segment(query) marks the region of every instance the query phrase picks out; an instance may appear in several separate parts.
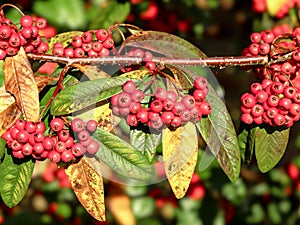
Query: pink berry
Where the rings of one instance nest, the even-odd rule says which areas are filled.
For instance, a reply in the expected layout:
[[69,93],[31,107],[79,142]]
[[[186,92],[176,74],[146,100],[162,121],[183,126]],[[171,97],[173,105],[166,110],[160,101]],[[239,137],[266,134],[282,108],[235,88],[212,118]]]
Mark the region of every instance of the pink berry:
[[53,118],[50,123],[50,128],[55,132],[61,132],[59,131],[63,130],[64,126],[64,121],[60,118]]
[[71,129],[75,132],[77,133],[84,129],[85,129],[85,123],[82,119],[78,118],[74,118],[76,119],[72,120],[71,125]]
[[136,90],[136,84],[131,80],[130,80],[126,82],[122,85],[122,90],[126,92],[127,93],[131,94],[132,92]]
[[90,121],[87,121],[86,125],[86,129],[90,132],[92,133],[96,131],[98,125],[97,121],[93,120],[88,120]]
[[100,145],[97,141],[93,140],[92,140],[90,144],[86,149],[89,154],[93,155],[97,153],[99,149]]

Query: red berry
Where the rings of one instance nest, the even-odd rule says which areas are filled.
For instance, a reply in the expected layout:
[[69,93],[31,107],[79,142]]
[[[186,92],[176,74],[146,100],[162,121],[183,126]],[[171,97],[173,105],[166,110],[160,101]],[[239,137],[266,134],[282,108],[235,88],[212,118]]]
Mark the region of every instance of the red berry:
[[148,111],[147,109],[143,109],[137,113],[136,117],[138,120],[139,121],[144,124],[146,124],[149,120],[148,115]]
[[24,130],[26,125],[26,121],[24,120],[20,120],[22,119],[18,120],[17,120],[15,124],[15,127],[19,130]]
[[289,110],[291,108],[292,104],[292,103],[291,99],[285,98],[286,97],[282,98],[279,100],[278,106],[282,109],[285,110]]
[[23,145],[22,148],[22,153],[27,156],[32,154],[33,152],[33,146],[28,143],[27,143]]
[[174,101],[175,103],[177,100],[178,96],[176,92],[172,91],[167,91],[166,99],[167,98],[168,98]]
[[293,99],[295,96],[297,92],[297,91],[294,87],[290,86],[288,86],[284,88],[283,93],[286,98]]
[[186,95],[182,97],[181,101],[185,108],[189,110],[193,109],[195,106],[195,100],[193,96],[189,95]]
[[71,149],[71,151],[74,156],[79,157],[83,155],[86,151],[86,149],[81,143],[77,143],[73,145]]
[[251,111],[251,113],[253,117],[257,117],[262,116],[262,115],[264,111],[264,109],[262,105],[258,104],[254,105]]
[[210,114],[212,110],[211,107],[210,103],[206,102],[202,102],[204,103],[201,103],[199,107],[201,114],[206,115]]
[[45,150],[42,143],[35,143],[33,146],[33,152],[38,155],[42,154],[44,151]]
[[95,33],[97,39],[103,42],[104,41],[106,40],[108,36],[108,32],[104,29],[100,29],[96,31],[96,35]]
[[142,109],[142,106],[140,102],[132,102],[129,108],[131,113],[136,114]]
[[66,145],[65,142],[61,141],[58,141],[55,145],[54,149],[56,152],[61,153],[65,151],[66,151],[67,147],[66,149]]
[[39,29],[45,29],[47,27],[48,23],[46,19],[41,17],[40,17],[36,19],[36,27]]
[[183,123],[185,123],[189,121],[190,121],[191,117],[191,114],[189,110],[183,110],[181,114],[179,115],[181,120],[182,120]]
[[276,107],[278,105],[280,98],[276,95],[270,95],[267,100],[268,105],[271,107]]
[[3,39],[9,39],[12,33],[12,30],[9,26],[5,25],[1,25],[0,28],[0,37]]
[[85,129],[85,123],[82,119],[78,118],[74,118],[76,119],[72,120],[71,125],[71,129],[75,132],[77,133],[84,129]]
[[103,44],[103,48],[109,49],[113,47],[114,47],[114,40],[110,37],[109,37],[101,44]]
[[50,137],[45,137],[45,138],[42,143],[45,150],[51,150],[53,149],[55,145],[54,140]]
[[73,146],[74,142],[74,141],[73,137],[70,136],[65,142],[66,148],[71,148]]
[[197,77],[194,81],[194,87],[197,89],[203,90],[203,89],[207,88],[208,84],[208,82],[206,78],[199,76],[201,77]]
[[292,103],[292,104],[289,110],[290,114],[294,115],[295,116],[299,114],[300,112],[300,105],[297,103]]
[[126,118],[126,121],[129,126],[135,126],[133,127],[138,126],[138,120],[135,114],[128,114]]
[[63,130],[64,126],[64,121],[60,118],[53,118],[50,123],[50,128],[55,132],[61,132],[59,131]]
[[36,128],[35,132],[38,133],[44,133],[46,129],[44,122],[40,122],[36,123]]
[[286,171],[289,177],[294,181],[298,180],[298,179],[300,176],[299,168],[297,167],[298,166],[292,163],[289,163],[286,167]]
[[20,23],[22,27],[31,27],[33,23],[33,19],[32,17],[28,15],[24,15],[20,20]]
[[150,104],[150,110],[155,113],[160,113],[162,111],[163,107],[163,105],[161,101],[157,99],[153,100]]
[[15,127],[12,127],[11,129],[10,127],[10,131],[9,129],[11,137],[15,140],[17,139],[17,135],[20,130]]
[[184,112],[185,108],[186,107],[182,104],[184,103],[179,102],[175,102],[172,110],[173,114],[179,116]]
[[272,43],[275,37],[276,36],[272,33],[274,32],[268,31],[263,31],[261,34],[261,40],[262,38],[263,42],[268,43]]
[[86,141],[89,137],[90,139],[90,135],[88,131],[84,129],[85,130],[81,130],[77,135],[77,136],[80,142],[81,141]]
[[83,43],[90,43],[91,42],[93,38],[93,34],[91,32],[87,31],[83,33],[81,37]]
[[264,91],[263,90],[260,90],[255,94],[255,98],[257,102],[262,104],[262,103],[266,102],[268,98],[268,94]]
[[246,93],[242,95],[241,98],[242,105],[247,108],[252,108],[256,103],[256,101],[255,96],[249,93]]
[[86,124],[86,129],[90,132],[92,133],[96,131],[98,125],[97,121],[93,120],[88,120]]
[[98,152],[100,145],[97,141],[93,140],[92,140],[90,144],[86,149],[87,152],[92,155],[96,154]]
[[131,97],[130,94],[126,93],[127,92],[123,92],[119,94],[118,102],[118,106],[122,108],[126,108],[130,106],[132,99],[131,101]]
[[247,124],[252,124],[253,122],[253,116],[252,118],[251,114],[242,114],[241,117],[241,121]]
[[163,122],[167,125],[170,125],[172,121],[174,118],[174,114],[172,112],[166,111],[162,113],[161,118]]
[[74,156],[71,151],[72,150],[68,150],[64,151],[61,155],[61,159],[62,161],[68,163],[66,162],[71,162],[74,158]]
[[260,43],[261,39],[261,34],[257,32],[255,32],[251,34],[250,37],[251,42],[259,44],[257,43]]
[[174,116],[174,117],[170,124],[172,127],[176,128],[180,126],[182,121],[180,117],[178,116]]
[[275,125],[278,126],[282,126],[285,122],[285,116],[281,115],[283,114],[279,114],[273,119],[275,120],[273,120]]
[[145,63],[145,68],[150,71],[154,71],[156,68],[156,64],[153,62],[149,61]]
[[77,35],[76,35],[72,38],[72,42],[71,42],[73,47],[76,48],[80,48],[82,45],[82,41],[81,37],[80,37]]
[[0,48],[0,60],[3,60],[6,56],[6,51]]
[[59,163],[61,159],[61,156],[59,152],[53,150],[49,152],[47,158],[48,158],[52,161],[51,162],[55,163]]
[[101,42],[100,41],[96,41],[92,43],[92,50],[96,52],[96,53],[101,52],[101,51],[103,48],[103,46]]
[[266,55],[270,53],[271,48],[270,44],[266,43],[261,43],[263,44],[259,44],[259,48],[258,50],[260,55]]
[[58,132],[58,139],[61,141],[66,142],[70,136],[70,134],[68,130],[62,130]]
[[136,90],[136,84],[131,80],[130,80],[126,82],[122,85],[122,90],[126,92],[127,93],[131,94],[132,92]]
[[74,52],[73,48],[69,47],[67,47],[63,49],[63,55],[68,58],[73,58],[74,56]]
[[11,34],[11,35],[8,41],[8,43],[11,45],[9,46],[15,47],[19,47],[21,42],[21,40],[19,34],[15,33]]
[[22,149],[23,145],[19,142],[17,140],[13,140],[11,144],[11,147],[13,151],[20,151]]
[[274,119],[278,114],[278,109],[274,107],[270,107],[272,108],[269,108],[266,112],[267,115],[270,119]]
[[157,99],[161,101],[165,100],[167,95],[167,90],[165,88],[159,87],[155,89],[154,95],[155,99]]
[[168,98],[166,98],[163,102],[163,108],[168,111],[171,111],[173,109],[174,105],[175,102],[172,100]]
[[140,90],[134,90],[131,94],[132,101],[135,102],[139,102],[143,100],[144,98],[144,93]]
[[25,143],[27,142],[29,138],[29,134],[28,132],[24,130],[21,130],[17,133],[16,140],[21,143]]
[[199,89],[197,89],[193,92],[193,96],[196,102],[203,102],[205,100],[206,96],[206,95],[203,90]]
[[37,124],[33,122],[30,121],[26,123],[25,129],[28,133],[32,133],[36,132],[37,126]]
[[15,158],[22,159],[25,157],[25,156],[22,151],[23,150],[18,150],[20,151],[13,151],[12,154]]
[[277,95],[283,93],[284,87],[285,86],[281,83],[279,82],[275,82],[271,85],[271,89],[272,93],[276,94]]

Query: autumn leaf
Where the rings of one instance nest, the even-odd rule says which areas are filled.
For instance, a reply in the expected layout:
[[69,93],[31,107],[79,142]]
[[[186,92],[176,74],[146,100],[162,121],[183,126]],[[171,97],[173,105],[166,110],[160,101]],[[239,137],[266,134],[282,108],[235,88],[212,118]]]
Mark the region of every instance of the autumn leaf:
[[18,53],[18,54],[12,57],[6,57],[4,64],[4,71],[5,85],[6,91],[10,92],[15,98],[18,106],[20,109],[26,120],[36,122],[39,120],[39,94],[37,84],[35,80],[33,71],[32,70],[31,65],[23,48],[21,48]]
[[165,129],[163,131],[162,143],[163,149],[163,158],[164,166],[168,180],[175,196],[179,199],[184,196],[189,186],[196,165],[198,152],[198,144],[197,133],[195,125],[191,123],[189,123],[184,126],[180,127],[175,130]]
[[76,64],[71,65],[79,70],[86,76],[91,80],[93,80],[97,79],[110,77],[110,75],[103,71],[99,69],[100,68],[96,65],[88,65]]
[[83,156],[78,163],[70,164],[65,170],[66,173],[70,181],[75,194],[82,205],[86,209],[89,214],[99,221],[105,221],[105,213],[104,196],[104,192],[103,179],[100,171],[99,170],[100,163],[94,158],[90,158]]

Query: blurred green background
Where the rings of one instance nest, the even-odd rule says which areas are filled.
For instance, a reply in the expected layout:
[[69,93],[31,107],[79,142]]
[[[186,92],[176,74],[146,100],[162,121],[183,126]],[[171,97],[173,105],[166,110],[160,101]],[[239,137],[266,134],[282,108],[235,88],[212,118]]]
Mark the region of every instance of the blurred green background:
[[[25,198],[17,207],[10,209],[1,203],[0,214],[0,224],[14,225],[19,224],[37,224],[41,225],[52,224],[72,225],[89,224],[111,224],[130,225],[134,224],[149,225],[186,225],[261,224],[265,225],[278,224],[294,225],[300,223],[300,177],[299,173],[300,163],[299,151],[300,147],[299,125],[297,123],[291,130],[291,136],[287,151],[278,165],[268,173],[263,174],[258,172],[255,162],[248,166],[243,166],[240,177],[236,183],[230,183],[216,162],[203,171],[197,169],[186,197],[180,200],[175,199],[166,181],[148,186],[136,187],[119,185],[106,180],[107,222],[103,223],[93,220],[80,205],[72,191],[63,170],[57,168],[53,164],[41,163],[36,167],[36,172]],[[0,3],[14,3],[27,14],[45,17],[49,22],[49,29],[46,34],[50,36],[66,31],[77,30],[85,31],[90,29],[107,28],[115,23],[129,23],[140,27],[145,30],[157,30],[175,34],[186,39],[197,46],[208,56],[219,56],[240,55],[243,48],[250,44],[249,35],[253,32],[271,28],[283,24],[293,27],[299,23],[297,1],[285,1],[273,0],[266,7],[266,0],[166,0],[162,1],[150,0],[112,1],[106,0],[19,0],[5,1],[1,0]],[[242,93],[248,90],[251,83],[254,79],[251,72],[247,72],[240,68],[235,67],[219,70],[212,70],[224,91],[224,98],[236,127],[239,125],[240,103],[239,99]],[[5,6],[4,10],[7,17],[13,19],[20,16],[16,10]],[[283,15],[276,14],[287,2],[291,2],[292,7]]]

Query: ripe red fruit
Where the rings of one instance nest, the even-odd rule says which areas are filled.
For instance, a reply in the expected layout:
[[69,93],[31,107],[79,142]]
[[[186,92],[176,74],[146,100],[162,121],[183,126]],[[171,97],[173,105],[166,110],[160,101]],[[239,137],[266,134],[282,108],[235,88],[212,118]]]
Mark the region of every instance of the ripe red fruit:
[[25,155],[31,155],[33,151],[33,149],[32,145],[31,145],[28,143],[27,143],[23,145],[22,148],[22,153]]
[[278,104],[279,108],[283,109],[284,110],[289,110],[291,108],[292,104],[292,103],[291,99],[285,98],[286,97],[280,99]]
[[59,140],[65,142],[67,141],[70,136],[69,130],[62,130],[58,132],[58,136],[57,134]]
[[93,120],[89,120],[88,122],[87,120],[86,127],[86,128],[89,132],[94,133],[96,130],[98,125],[97,121]]
[[84,129],[85,129],[85,124],[83,120],[79,118],[74,118],[76,119],[72,120],[71,125],[71,129],[75,132],[77,133]]
[[167,94],[167,90],[165,88],[159,87],[155,89],[154,95],[155,99],[157,99],[161,101],[164,101],[166,98]]
[[10,131],[9,129],[11,137],[14,139],[18,138],[17,137],[17,135],[20,130],[15,127],[11,127],[13,128],[10,128]]
[[28,132],[24,130],[20,130],[17,134],[16,138],[18,142],[23,143],[23,144],[27,142],[29,138],[29,134]]
[[30,121],[26,123],[25,129],[28,133],[32,133],[36,132],[37,126],[37,124],[33,122]]
[[48,23],[46,19],[41,17],[38,17],[36,20],[36,27],[39,29],[45,29],[47,27]]
[[185,109],[185,105],[184,107],[183,103],[179,102],[175,102],[173,107],[172,111],[174,114],[175,115],[180,116],[184,111]]
[[81,156],[86,152],[86,149],[81,143],[77,143],[73,145],[71,149],[72,154],[76,157],[80,157]]
[[145,63],[145,68],[150,71],[154,71],[156,68],[156,64],[153,62],[149,61]]
[[294,181],[298,180],[298,179],[300,176],[299,168],[297,167],[298,166],[292,163],[289,163],[286,167],[286,171],[289,177]]
[[264,91],[262,90],[258,90],[256,94],[255,93],[255,98],[257,102],[262,104],[262,103],[266,102],[268,98],[268,94]]
[[206,115],[210,114],[212,110],[211,107],[210,103],[206,102],[204,102],[199,105],[199,109],[202,115]]
[[249,93],[246,93],[242,95],[240,100],[241,100],[243,106],[247,108],[252,108],[256,103],[256,101],[255,96]]
[[281,114],[278,114],[274,119],[273,121],[276,126],[280,126],[284,125],[285,121],[285,116]]
[[195,106],[195,100],[193,96],[189,95],[186,95],[182,97],[181,101],[185,108],[186,109],[190,110],[194,108]]
[[167,98],[173,100],[175,103],[177,100],[178,96],[176,92],[172,91],[167,91],[166,99]]
[[271,89],[272,93],[276,94],[277,95],[283,93],[284,87],[285,86],[281,83],[279,82],[275,82],[271,85]]
[[33,146],[33,152],[37,155],[39,155],[43,153],[45,149],[44,148],[42,143],[35,143]]
[[157,99],[153,100],[150,104],[150,110],[155,113],[160,113],[162,111],[163,107],[163,105],[161,101]]
[[264,111],[264,109],[262,105],[258,104],[257,104],[252,108],[251,113],[253,117],[257,117],[262,116],[262,115]]
[[53,118],[50,123],[50,128],[55,132],[61,132],[59,131],[63,130],[64,125],[64,121],[60,118]]
[[108,32],[104,29],[101,29],[97,30],[95,34],[97,39],[103,42],[104,41],[106,40],[108,36]]
[[206,96],[206,95],[203,90],[199,89],[197,89],[193,92],[193,96],[196,102],[203,102],[205,100]]
[[132,102],[129,108],[131,113],[136,114],[142,109],[142,106],[140,102]]
[[170,125],[174,117],[174,114],[172,112],[166,111],[162,113],[161,118],[163,122],[167,125]]
[[168,111],[171,111],[173,109],[174,105],[175,102],[171,99],[167,98],[163,101],[163,108]]
[[199,76],[201,77],[197,77],[194,81],[194,87],[197,89],[203,90],[203,89],[207,88],[208,82],[206,78]]
[[137,113],[136,117],[138,120],[139,121],[144,124],[146,124],[148,121],[149,120],[148,115],[148,111],[147,109],[143,109]]
[[32,17],[28,15],[24,15],[20,20],[20,25],[23,27],[31,27],[33,23],[33,19]]
[[36,128],[35,132],[38,133],[44,133],[46,129],[44,122],[40,122],[36,123]]
[[11,144],[11,147],[13,151],[20,151],[22,149],[23,145],[16,140],[13,140]]
[[88,131],[84,129],[85,130],[80,131],[77,135],[77,136],[80,142],[81,141],[86,141],[89,137],[90,139],[90,135]]
[[1,25],[0,28],[0,37],[3,39],[9,39],[12,33],[12,30],[9,26],[5,25]]
[[241,121],[247,124],[252,124],[253,122],[253,116],[252,118],[251,114],[242,114],[241,117]]
[[295,96],[297,92],[297,91],[294,87],[290,86],[288,86],[284,88],[283,93],[286,98],[293,99]]
[[122,108],[126,108],[130,106],[131,100],[132,102],[130,94],[126,93],[127,92],[123,92],[119,94],[118,102],[118,106]]
[[182,122],[181,118],[178,116],[174,116],[174,117],[170,124],[172,127],[176,128],[180,126]]
[[93,38],[93,34],[91,32],[87,31],[83,33],[81,37],[83,43],[90,43],[91,42]]
[[19,119],[21,120],[17,120],[15,124],[15,127],[19,130],[24,130],[25,128],[26,122],[27,121],[23,120]]
[[193,200],[198,200],[203,199],[206,193],[205,189],[203,185],[192,185],[190,188],[189,192],[188,190],[188,197]]
[[58,141],[55,145],[54,149],[56,152],[61,153],[65,151],[67,149],[66,146],[65,142],[61,141]]
[[56,151],[53,150],[49,152],[47,158],[49,158],[51,162],[55,163],[59,163],[61,159],[61,157],[60,153],[59,153]]
[[23,159],[25,156],[22,151],[23,150],[19,150],[17,151],[13,151],[12,153],[13,157],[20,159]]
[[113,38],[109,37],[101,44],[103,44],[103,48],[109,49],[113,47],[114,47],[114,42]]
[[129,126],[135,126],[133,127],[138,126],[138,120],[135,114],[128,114],[126,118],[126,121]]
[[73,146],[74,142],[74,138],[70,136],[69,137],[65,142],[66,148],[71,148]]
[[144,98],[144,93],[140,90],[133,90],[132,94],[131,92],[131,97],[133,102],[139,102],[143,100]]
[[35,134],[30,134],[32,135],[34,139],[34,143],[42,143],[44,139],[45,138],[44,133],[33,133]]
[[72,150],[68,150],[64,151],[61,155],[61,159],[62,161],[68,163],[66,162],[71,162],[74,158],[74,156],[71,151]]
[[100,145],[97,141],[93,140],[92,140],[90,144],[86,149],[87,152],[92,155],[96,154],[98,152]]
[[51,150],[53,149],[55,145],[54,140],[50,137],[45,137],[45,138],[42,143],[43,146],[45,150]]

